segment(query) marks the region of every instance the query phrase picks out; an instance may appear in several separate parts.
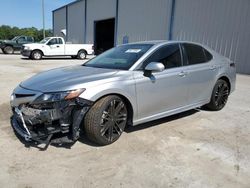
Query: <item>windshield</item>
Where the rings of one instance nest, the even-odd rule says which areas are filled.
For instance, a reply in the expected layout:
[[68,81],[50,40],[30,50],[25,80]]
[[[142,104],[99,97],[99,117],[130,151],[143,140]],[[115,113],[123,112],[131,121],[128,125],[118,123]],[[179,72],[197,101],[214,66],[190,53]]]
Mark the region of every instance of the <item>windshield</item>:
[[15,38],[11,39],[13,41],[17,40],[18,37],[13,37]]
[[48,38],[45,38],[38,43],[44,44],[49,40],[50,40],[49,36]]
[[115,69],[127,70],[154,45],[150,44],[128,44],[130,45],[125,45],[119,46],[108,51],[104,53],[89,61],[85,64],[83,66],[100,68]]

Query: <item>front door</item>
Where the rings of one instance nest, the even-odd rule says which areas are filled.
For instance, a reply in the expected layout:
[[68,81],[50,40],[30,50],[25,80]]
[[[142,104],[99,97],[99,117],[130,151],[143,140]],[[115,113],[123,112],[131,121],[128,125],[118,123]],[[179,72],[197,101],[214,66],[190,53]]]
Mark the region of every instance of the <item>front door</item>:
[[62,39],[58,38],[53,38],[49,41],[48,42],[46,46],[45,55],[52,56],[57,56],[64,55],[64,45],[62,41]]
[[[134,75],[136,83],[137,98],[138,112],[137,120],[151,118],[163,114],[167,112],[187,105],[187,82],[185,73],[184,68],[182,65],[182,58],[180,49],[178,44],[172,44],[170,45],[164,46],[159,49],[144,62],[142,66],[141,71],[135,71]],[[149,76],[145,76],[143,71],[142,71],[149,62],[161,62],[165,66],[165,70],[163,72],[153,73]]]

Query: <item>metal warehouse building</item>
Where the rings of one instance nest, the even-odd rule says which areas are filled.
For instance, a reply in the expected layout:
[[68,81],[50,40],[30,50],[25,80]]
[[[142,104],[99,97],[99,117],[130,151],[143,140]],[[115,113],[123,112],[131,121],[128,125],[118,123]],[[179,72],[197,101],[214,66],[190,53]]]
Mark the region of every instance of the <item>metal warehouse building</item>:
[[156,0],[79,0],[53,11],[53,27],[54,35],[61,36],[61,30],[66,29],[67,34],[66,39],[74,43],[92,43],[95,45],[97,52],[106,50],[116,45],[124,43],[149,40],[186,40],[193,41],[205,44],[209,46],[237,63],[237,72],[242,73],[250,74],[250,0]]

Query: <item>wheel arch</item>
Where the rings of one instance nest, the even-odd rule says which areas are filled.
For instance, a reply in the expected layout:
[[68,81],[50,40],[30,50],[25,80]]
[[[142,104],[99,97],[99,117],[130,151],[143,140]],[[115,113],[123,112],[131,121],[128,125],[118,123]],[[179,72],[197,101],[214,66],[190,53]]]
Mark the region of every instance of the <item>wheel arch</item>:
[[229,77],[225,76],[227,75],[223,75],[219,77],[218,80],[223,80],[227,82],[229,86],[229,94],[231,91],[231,83]]
[[34,51],[39,51],[43,54],[41,55],[44,56],[44,54],[42,50],[40,49],[35,49],[31,51],[31,55]]
[[84,49],[80,49],[77,53],[77,54],[82,51],[83,51],[87,54],[86,55],[88,54],[86,50]]
[[128,119],[127,126],[131,126],[133,125],[134,109],[134,108],[130,100],[129,99],[129,98],[122,94],[118,93],[108,93],[110,94],[106,94],[100,97],[95,100],[95,103],[101,99],[108,96],[115,95],[121,98],[125,103],[127,108],[128,114]]

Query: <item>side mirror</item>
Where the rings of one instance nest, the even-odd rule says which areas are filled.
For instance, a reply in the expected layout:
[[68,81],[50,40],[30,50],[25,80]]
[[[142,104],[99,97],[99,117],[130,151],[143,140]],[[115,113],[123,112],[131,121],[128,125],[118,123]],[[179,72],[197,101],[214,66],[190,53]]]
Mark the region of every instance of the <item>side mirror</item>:
[[145,68],[145,71],[148,72],[152,73],[155,72],[160,72],[164,71],[165,67],[162,63],[158,62],[153,62],[149,63]]

